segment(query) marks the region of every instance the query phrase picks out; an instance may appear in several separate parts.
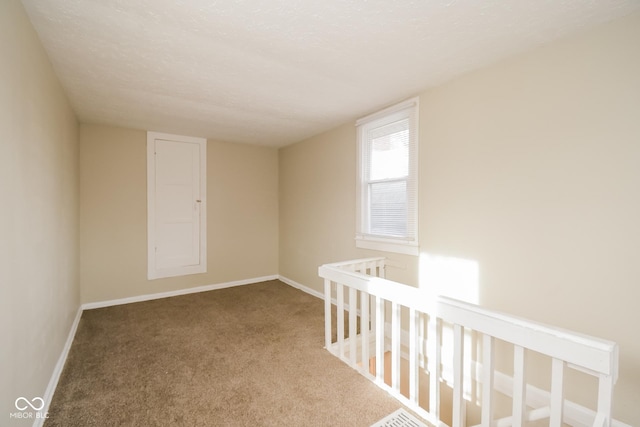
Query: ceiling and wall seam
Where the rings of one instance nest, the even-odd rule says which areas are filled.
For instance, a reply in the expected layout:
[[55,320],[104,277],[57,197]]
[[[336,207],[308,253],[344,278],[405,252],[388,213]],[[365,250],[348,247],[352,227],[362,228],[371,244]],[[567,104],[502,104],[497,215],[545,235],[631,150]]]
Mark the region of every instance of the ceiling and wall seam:
[[92,0],[22,0],[74,109],[81,122],[205,137],[217,140],[279,147],[300,141],[414,95],[456,76],[563,36],[640,10],[640,0],[614,0],[604,1],[562,0],[543,2],[537,0],[464,2],[375,1],[363,2],[324,1],[320,2],[293,2],[284,0],[213,3],[203,0],[177,3],[169,0]]

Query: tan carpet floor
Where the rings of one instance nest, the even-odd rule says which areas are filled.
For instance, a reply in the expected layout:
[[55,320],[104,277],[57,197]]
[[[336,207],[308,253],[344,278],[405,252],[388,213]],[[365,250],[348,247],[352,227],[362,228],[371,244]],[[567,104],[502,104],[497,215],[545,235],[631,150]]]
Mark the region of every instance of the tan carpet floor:
[[323,301],[277,281],[262,283],[176,297],[84,311],[72,347],[51,404],[46,427],[65,426],[369,426],[401,406],[398,402],[323,349]]

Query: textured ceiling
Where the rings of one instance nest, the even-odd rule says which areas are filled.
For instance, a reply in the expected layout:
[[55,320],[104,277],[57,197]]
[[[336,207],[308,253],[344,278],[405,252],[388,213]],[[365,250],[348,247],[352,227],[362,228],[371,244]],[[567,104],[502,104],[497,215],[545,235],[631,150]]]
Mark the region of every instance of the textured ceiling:
[[225,141],[280,146],[296,142],[413,95],[454,76],[578,30],[639,10],[640,0],[414,0],[228,0],[22,0],[80,121],[206,137]]

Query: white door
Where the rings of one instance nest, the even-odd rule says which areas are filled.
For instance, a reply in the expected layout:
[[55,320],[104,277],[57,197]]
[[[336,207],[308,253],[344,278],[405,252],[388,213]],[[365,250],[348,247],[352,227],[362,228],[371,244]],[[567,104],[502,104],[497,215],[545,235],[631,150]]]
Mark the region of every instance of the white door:
[[149,132],[147,144],[148,152],[148,189],[149,279],[206,272],[206,139],[195,138]]

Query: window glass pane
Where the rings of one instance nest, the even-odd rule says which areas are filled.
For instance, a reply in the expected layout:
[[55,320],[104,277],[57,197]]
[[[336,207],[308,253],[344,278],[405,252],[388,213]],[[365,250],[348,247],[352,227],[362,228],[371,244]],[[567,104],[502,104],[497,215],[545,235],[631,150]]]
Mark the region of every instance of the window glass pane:
[[370,136],[370,153],[370,180],[377,180],[406,177],[409,173],[409,122],[407,118],[372,130]]
[[374,183],[370,184],[370,233],[376,235],[383,235],[403,237],[407,236],[407,182],[403,180],[401,181],[395,181]]
[[418,98],[413,98],[361,119],[356,122],[358,138],[358,149],[359,159],[357,193],[357,223],[356,246],[361,248],[417,255],[418,251],[417,208],[417,171],[418,163],[416,157],[418,146]]

